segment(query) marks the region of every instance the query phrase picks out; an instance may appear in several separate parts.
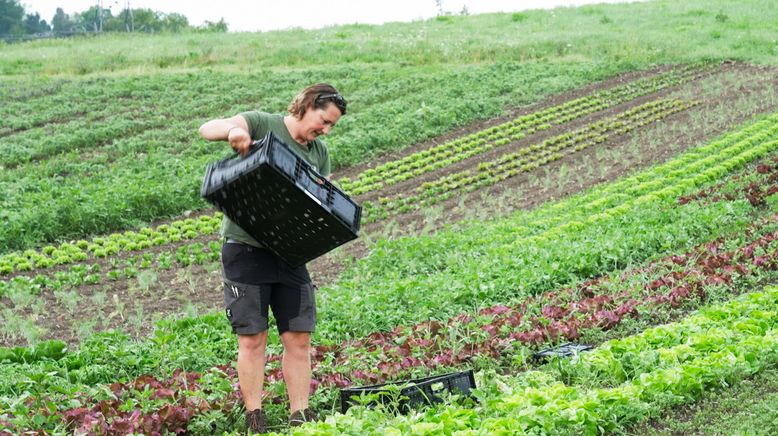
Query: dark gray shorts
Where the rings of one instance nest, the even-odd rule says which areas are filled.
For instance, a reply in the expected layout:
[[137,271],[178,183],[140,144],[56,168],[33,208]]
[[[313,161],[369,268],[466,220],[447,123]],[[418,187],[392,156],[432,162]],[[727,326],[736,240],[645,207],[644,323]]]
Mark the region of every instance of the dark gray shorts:
[[224,301],[226,314],[232,326],[233,332],[240,335],[247,335],[259,333],[268,329],[269,309],[271,309],[280,334],[287,331],[302,332],[314,332],[316,319],[315,289],[310,280],[301,280],[298,274],[288,275],[281,269],[280,274],[273,275],[272,282],[265,273],[256,274],[257,271],[267,271],[273,268],[265,250],[240,244],[227,243],[222,246],[222,261],[224,281]]

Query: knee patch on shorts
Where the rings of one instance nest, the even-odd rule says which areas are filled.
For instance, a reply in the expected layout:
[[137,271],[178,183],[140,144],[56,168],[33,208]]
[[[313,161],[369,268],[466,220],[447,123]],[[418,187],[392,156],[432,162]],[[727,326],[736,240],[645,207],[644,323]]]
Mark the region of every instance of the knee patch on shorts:
[[299,286],[299,304],[295,313],[288,313],[282,318],[277,316],[279,333],[284,333],[285,331],[302,332],[312,332],[315,330],[316,318],[317,315],[315,297],[315,288],[312,283],[307,283]]

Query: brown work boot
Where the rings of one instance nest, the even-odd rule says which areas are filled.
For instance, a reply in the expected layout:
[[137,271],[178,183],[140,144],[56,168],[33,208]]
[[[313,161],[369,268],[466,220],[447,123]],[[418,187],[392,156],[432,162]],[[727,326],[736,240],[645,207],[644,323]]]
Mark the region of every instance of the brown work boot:
[[309,408],[304,409],[296,411],[289,416],[289,426],[294,427],[299,426],[307,422],[312,422],[317,420],[317,415]]
[[246,423],[248,431],[253,434],[258,433],[267,433],[267,420],[265,412],[263,409],[257,409],[246,412]]

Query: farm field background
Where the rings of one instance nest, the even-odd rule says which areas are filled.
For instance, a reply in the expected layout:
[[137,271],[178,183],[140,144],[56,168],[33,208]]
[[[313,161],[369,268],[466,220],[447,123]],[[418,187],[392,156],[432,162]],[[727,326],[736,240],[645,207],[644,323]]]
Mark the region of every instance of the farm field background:
[[[0,219],[0,431],[115,434],[241,431],[244,427],[234,367],[236,345],[222,312],[218,230],[221,218],[197,196],[205,164],[230,154],[227,144],[203,142],[195,132],[202,121],[256,108],[281,113],[295,92],[312,82],[332,82],[350,100],[349,113],[327,139],[336,169],[332,178],[366,208],[361,238],[311,263],[321,320],[315,337],[313,401],[327,421],[303,427],[302,434],[474,434],[509,431],[561,434],[696,432],[698,423],[718,419],[711,432],[773,432],[778,341],[778,240],[778,13],[770,2],[669,2],[664,1],[471,16],[448,16],[422,22],[340,26],[318,30],[216,35],[109,36],[0,46]],[[477,370],[477,402],[464,399],[408,415],[358,407],[338,415],[337,389],[465,369]],[[271,336],[266,406],[275,431],[286,432],[278,337]],[[533,352],[565,340],[597,345],[573,360],[541,364],[529,358]]]

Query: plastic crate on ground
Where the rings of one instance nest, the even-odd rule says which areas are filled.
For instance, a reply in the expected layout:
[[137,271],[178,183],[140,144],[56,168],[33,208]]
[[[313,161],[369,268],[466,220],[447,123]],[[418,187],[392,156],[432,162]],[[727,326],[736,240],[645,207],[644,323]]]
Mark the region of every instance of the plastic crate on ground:
[[313,170],[307,162],[270,132],[263,139],[253,142],[249,154],[244,157],[228,158],[208,166],[201,189],[201,196],[213,205],[271,251],[292,266],[299,266],[349,241],[358,237],[362,208],[328,180]]
[[[340,391],[341,412],[345,413],[349,407],[357,403],[353,400],[364,394],[378,394],[377,402],[384,404],[388,404],[398,397],[398,410],[406,414],[413,406],[428,405],[443,402],[443,398],[447,393],[458,394],[468,396],[475,387],[474,375],[472,370],[439,375],[407,381],[401,381],[370,386],[345,388]],[[399,395],[387,387],[394,386],[399,388]]]

